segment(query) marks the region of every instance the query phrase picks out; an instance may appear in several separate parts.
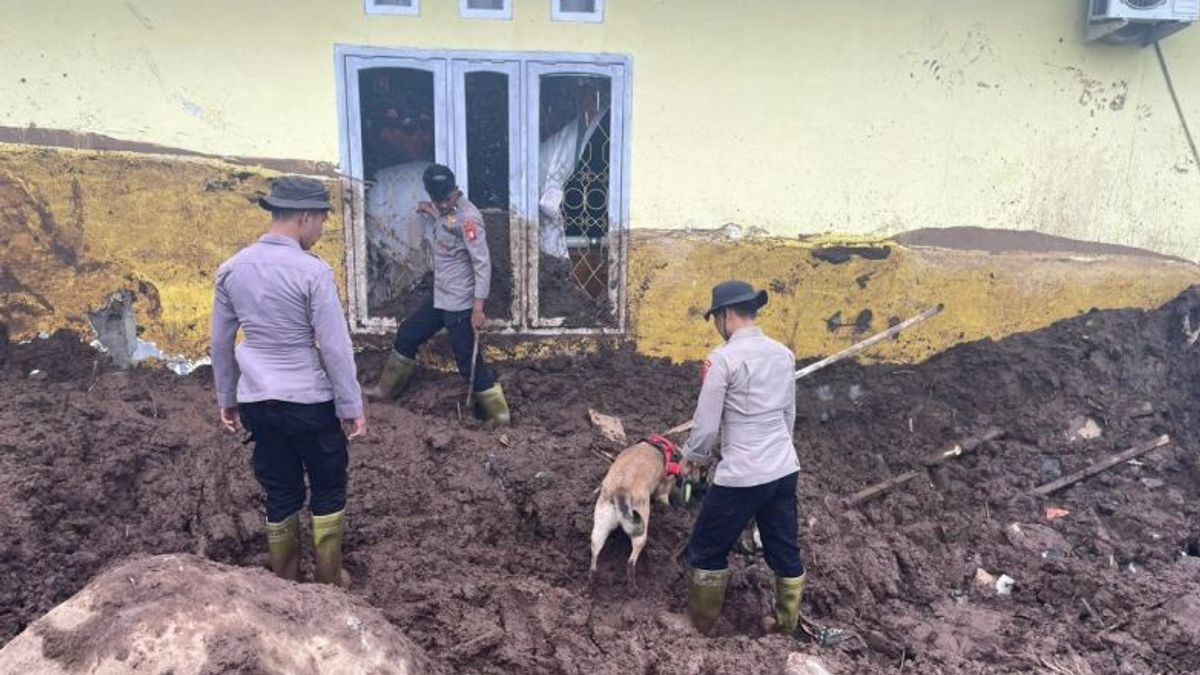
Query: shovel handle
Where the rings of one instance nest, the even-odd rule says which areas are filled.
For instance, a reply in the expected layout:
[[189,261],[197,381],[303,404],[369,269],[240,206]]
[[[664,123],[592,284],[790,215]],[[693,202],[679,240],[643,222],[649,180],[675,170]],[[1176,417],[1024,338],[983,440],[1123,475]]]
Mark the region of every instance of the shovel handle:
[[476,372],[481,333],[475,330],[469,380],[468,381],[468,390],[465,407],[469,413],[474,391],[474,383]]

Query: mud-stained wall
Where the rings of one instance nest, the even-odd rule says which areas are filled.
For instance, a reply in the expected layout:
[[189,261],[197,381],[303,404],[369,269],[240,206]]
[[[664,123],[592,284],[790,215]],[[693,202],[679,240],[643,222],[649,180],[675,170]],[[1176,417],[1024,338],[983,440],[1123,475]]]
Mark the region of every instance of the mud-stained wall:
[[[1125,244],[1200,260],[1200,179],[1153,50],[1082,43],[1084,3],[1076,0],[987,2],[944,0],[731,3],[721,0],[616,0],[607,4],[604,24],[553,23],[546,0],[515,0],[512,22],[460,19],[455,1],[425,0],[420,17],[365,16],[359,0],[288,2],[129,0],[6,2],[0,24],[0,127],[80,130],[220,155],[273,157],[335,162],[339,156],[333,50],[335,43],[426,48],[616,52],[633,55],[632,227],[706,228],[734,222],[783,235],[820,232],[884,235],[915,228],[968,225],[1037,230],[1082,239]],[[1162,43],[1184,113],[1200,130],[1200,28],[1191,28]]]
[[[164,353],[196,357],[207,353],[213,274],[222,261],[265,231],[270,217],[255,201],[266,190],[271,171],[208,160],[0,145],[0,322],[7,323],[15,340],[65,327],[91,337],[88,313],[102,305],[113,291],[128,290],[135,294],[134,310],[141,339],[154,341]],[[317,250],[342,276],[343,249],[340,210],[335,210]]]
[[[773,300],[764,315],[765,328],[803,357],[833,353],[866,334],[935,304],[945,303],[945,313],[902,339],[879,346],[868,358],[917,361],[961,341],[1035,329],[1094,307],[1155,306],[1200,279],[1200,266],[1141,256],[982,252],[907,248],[891,242],[853,241],[850,250],[838,250],[841,239],[726,238],[721,235],[637,230],[631,246],[630,286],[632,333],[640,352],[680,359],[699,359],[718,339],[701,317],[713,283],[739,275],[771,291]],[[267,215],[254,202],[266,188],[270,171],[212,160],[125,153],[0,146],[0,321],[8,324],[14,340],[66,327],[91,338],[88,314],[117,290],[131,290],[139,333],[166,353],[196,357],[207,353],[213,273],[221,261],[256,238],[267,226]],[[341,273],[343,233],[337,210],[317,251]],[[579,344],[521,339],[507,354],[544,353]]]

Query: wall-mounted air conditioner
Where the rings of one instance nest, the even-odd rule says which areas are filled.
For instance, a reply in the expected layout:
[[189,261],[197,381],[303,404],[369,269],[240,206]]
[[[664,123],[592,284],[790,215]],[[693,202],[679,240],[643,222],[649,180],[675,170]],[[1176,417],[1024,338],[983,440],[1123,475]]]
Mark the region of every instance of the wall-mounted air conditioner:
[[1200,0],[1087,0],[1087,21],[1085,29],[1085,37],[1088,42],[1101,40],[1105,42],[1151,44],[1186,27],[1200,19]]

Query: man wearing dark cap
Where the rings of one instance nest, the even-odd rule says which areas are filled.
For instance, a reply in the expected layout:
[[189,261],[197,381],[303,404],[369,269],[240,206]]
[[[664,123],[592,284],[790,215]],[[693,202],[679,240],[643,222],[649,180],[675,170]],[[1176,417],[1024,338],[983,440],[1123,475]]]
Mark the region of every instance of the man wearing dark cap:
[[683,452],[682,471],[690,473],[714,460],[714,451],[719,450],[720,459],[688,544],[688,612],[695,627],[706,634],[713,628],[721,611],[730,574],[726,557],[750,519],[754,519],[761,534],[766,562],[776,574],[776,606],[774,616],[766,619],[767,628],[789,635],[797,628],[800,601],[806,578],[797,542],[797,481],[799,465],[793,442],[795,415],[794,355],[786,346],[765,336],[755,324],[757,313],[767,302],[767,294],[742,281],[728,281],[713,287],[711,308],[705,313],[726,343],[713,351],[705,363],[703,381],[693,421],[694,426]]
[[[300,540],[299,513],[305,502],[307,473],[315,550],[315,579],[320,582],[348,586],[349,576],[342,567],[342,544],[347,481],[347,440],[361,438],[367,430],[347,324],[331,267],[309,251],[321,236],[331,206],[325,186],[315,179],[287,175],[274,181],[269,195],[260,199],[260,206],[272,213],[269,232],[222,264],[216,276],[211,355],[222,425],[234,433],[242,423],[254,441],[253,463],[255,474],[266,493],[268,551],[273,572],[294,582],[299,576]],[[245,338],[234,348],[239,327]]]
[[[424,186],[432,201],[419,204],[418,212],[432,220],[434,294],[400,324],[393,349],[376,386],[367,392],[373,399],[394,400],[409,382],[415,369],[417,350],[444,327],[447,331],[460,373],[466,378],[470,377],[476,335],[485,325],[484,305],[490,292],[491,264],[482,215],[457,187],[455,177],[448,167],[433,164],[423,174]],[[470,385],[485,419],[501,424],[509,424],[510,414],[504,394],[493,373],[478,353],[474,368],[475,378]]]

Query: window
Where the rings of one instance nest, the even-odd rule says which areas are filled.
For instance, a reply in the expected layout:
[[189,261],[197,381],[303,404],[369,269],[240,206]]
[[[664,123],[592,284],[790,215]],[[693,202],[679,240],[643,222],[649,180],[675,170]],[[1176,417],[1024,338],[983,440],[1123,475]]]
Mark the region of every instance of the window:
[[460,16],[464,18],[472,18],[506,20],[512,20],[512,0],[459,0],[460,10]]
[[603,22],[604,10],[604,0],[551,0],[551,15],[553,20],[598,23]]
[[415,215],[417,202],[427,199],[421,181],[422,170],[435,161],[452,167],[467,197],[481,211],[493,264],[492,291],[485,308],[492,330],[538,334],[616,334],[627,331],[629,94],[629,58],[617,55],[516,52],[460,52],[338,46],[340,130],[348,193],[346,222],[348,297],[351,323],[356,331],[389,330],[432,290],[428,225]]
[[364,9],[367,14],[415,15],[419,15],[420,11],[420,0],[364,0]]

